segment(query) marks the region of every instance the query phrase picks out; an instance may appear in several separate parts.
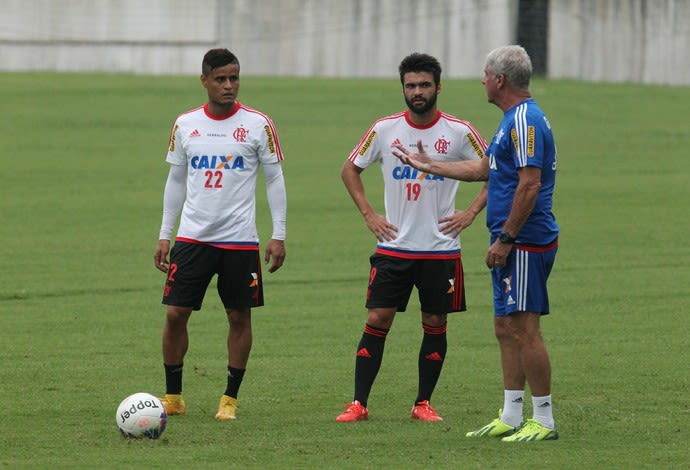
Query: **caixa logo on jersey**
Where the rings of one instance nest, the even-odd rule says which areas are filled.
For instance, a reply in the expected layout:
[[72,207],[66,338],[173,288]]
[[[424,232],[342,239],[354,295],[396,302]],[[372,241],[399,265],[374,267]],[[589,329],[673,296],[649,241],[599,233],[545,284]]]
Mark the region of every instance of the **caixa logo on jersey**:
[[422,180],[443,181],[444,177],[442,176],[432,175],[418,170],[409,166],[397,166],[393,168],[392,177],[396,180]]
[[209,156],[205,155],[197,156],[193,156],[190,161],[191,167],[194,169],[220,169],[235,170],[237,169],[241,170],[245,168],[244,164],[244,160],[242,156],[234,156],[229,154],[225,156],[221,155],[213,155]]

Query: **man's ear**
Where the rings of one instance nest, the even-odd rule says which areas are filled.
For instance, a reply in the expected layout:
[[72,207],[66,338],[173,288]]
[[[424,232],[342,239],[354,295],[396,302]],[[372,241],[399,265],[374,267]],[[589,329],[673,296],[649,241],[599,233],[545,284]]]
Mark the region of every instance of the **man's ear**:
[[505,74],[501,73],[497,75],[496,76],[497,86],[498,88],[502,88],[505,86],[506,82],[505,78]]

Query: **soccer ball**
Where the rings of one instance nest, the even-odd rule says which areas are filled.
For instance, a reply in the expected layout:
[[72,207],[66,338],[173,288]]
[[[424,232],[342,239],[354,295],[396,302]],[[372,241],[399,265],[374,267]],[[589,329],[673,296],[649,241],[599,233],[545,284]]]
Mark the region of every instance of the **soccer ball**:
[[123,436],[130,438],[145,438],[156,439],[160,437],[166,428],[167,420],[167,414],[160,400],[151,394],[139,392],[131,395],[125,398],[120,404],[116,413],[116,422],[119,429]]

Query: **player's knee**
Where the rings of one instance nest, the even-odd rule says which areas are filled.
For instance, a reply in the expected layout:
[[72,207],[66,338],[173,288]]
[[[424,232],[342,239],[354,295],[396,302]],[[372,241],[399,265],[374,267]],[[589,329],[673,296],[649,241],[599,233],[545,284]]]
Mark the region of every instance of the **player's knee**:
[[501,317],[496,317],[494,323],[494,330],[495,336],[499,342],[513,341],[517,341],[517,336],[515,330],[511,326],[507,318]]
[[422,313],[422,323],[425,325],[436,328],[445,325],[447,322],[447,314],[438,314]]
[[246,328],[251,327],[251,313],[250,309],[243,310],[231,309],[226,310],[228,320],[231,328]]
[[173,330],[185,329],[188,320],[191,313],[191,309],[172,306],[167,308],[166,322],[168,329]]
[[395,315],[395,309],[369,309],[367,320],[367,324],[371,326],[376,328],[389,329],[392,325]]

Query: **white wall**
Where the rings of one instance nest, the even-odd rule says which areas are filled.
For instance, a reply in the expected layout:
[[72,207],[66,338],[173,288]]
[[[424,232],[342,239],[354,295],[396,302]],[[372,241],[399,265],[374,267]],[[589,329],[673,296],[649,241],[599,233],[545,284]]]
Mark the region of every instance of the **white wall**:
[[[0,0],[0,71],[96,71],[153,74],[199,74],[202,55],[211,47],[226,46],[240,57],[244,74],[258,75],[349,77],[395,77],[399,59],[413,51],[427,52],[439,57],[446,77],[479,78],[486,54],[494,47],[516,42],[517,0],[45,0]],[[690,0],[551,0],[548,40],[548,68],[550,77],[595,80],[690,85]]]
[[399,59],[413,51],[427,52],[437,56],[443,65],[445,77],[480,77],[485,55],[493,47],[514,41],[515,9],[511,0],[146,0],[1,0],[0,5],[0,71],[103,71],[155,74],[198,74],[202,55],[211,47],[228,47],[240,57],[244,73],[262,75],[349,77],[395,76]]
[[172,73],[191,72],[188,64],[199,62],[200,55],[217,43],[216,14],[217,0],[0,0],[0,69],[15,71],[89,71],[155,73]]
[[221,2],[221,15],[226,21],[227,28],[220,28],[221,41],[238,54],[249,71],[264,75],[380,77],[396,75],[399,62],[406,55],[414,51],[431,53],[441,61],[445,76],[466,77],[477,77],[481,75],[485,55],[494,47],[515,41],[515,28],[516,2],[509,0],[294,0],[271,1],[239,0],[234,2]]
[[620,82],[635,82],[684,85],[690,84],[690,0],[551,0],[548,68],[550,77]]

